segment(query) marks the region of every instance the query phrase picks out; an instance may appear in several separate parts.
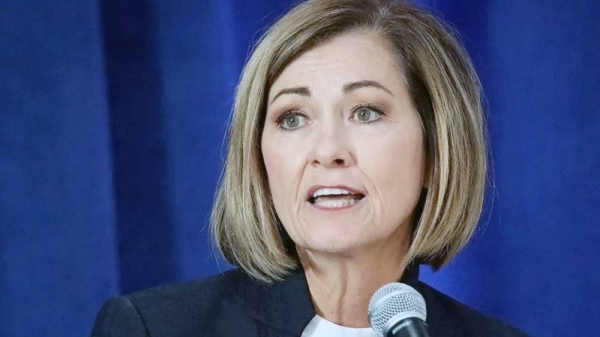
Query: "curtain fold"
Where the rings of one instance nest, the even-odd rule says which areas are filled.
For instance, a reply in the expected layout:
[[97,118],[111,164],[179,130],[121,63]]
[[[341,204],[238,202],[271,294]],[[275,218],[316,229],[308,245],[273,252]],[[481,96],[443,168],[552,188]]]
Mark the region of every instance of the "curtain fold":
[[96,1],[83,0],[69,3],[38,1],[32,3],[9,1],[0,4],[0,243],[0,336],[77,336],[88,332],[100,299],[119,292],[119,260],[116,238],[109,111],[106,99],[106,87],[100,17]]

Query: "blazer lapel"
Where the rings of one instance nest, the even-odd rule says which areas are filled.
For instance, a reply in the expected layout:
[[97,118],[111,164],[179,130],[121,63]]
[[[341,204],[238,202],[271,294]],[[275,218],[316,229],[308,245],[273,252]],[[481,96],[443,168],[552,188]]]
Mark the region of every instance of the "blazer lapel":
[[418,291],[425,299],[427,311],[427,317],[426,321],[428,326],[428,331],[431,336],[448,337],[456,336],[457,329],[455,320],[451,318],[451,314],[447,311],[443,303],[439,301],[428,286],[418,280],[419,272],[419,264],[417,263],[411,265],[403,277],[401,281],[402,282],[409,285]]
[[285,334],[292,336],[301,336],[303,331],[310,321],[315,315],[315,311],[312,303],[305,276],[301,269],[297,269],[284,281],[271,284],[267,284],[256,282],[249,283],[245,293],[246,301],[246,307],[248,314],[262,324],[261,331],[261,337],[274,336],[281,336]]

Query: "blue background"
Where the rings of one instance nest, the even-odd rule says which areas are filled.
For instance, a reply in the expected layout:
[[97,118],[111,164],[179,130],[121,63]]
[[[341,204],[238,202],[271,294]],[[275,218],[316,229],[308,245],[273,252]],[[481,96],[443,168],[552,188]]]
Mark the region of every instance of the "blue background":
[[[214,253],[207,235],[207,223],[223,158],[223,143],[234,90],[244,61],[259,34],[291,5],[291,1],[179,0],[81,0],[77,1],[3,0],[0,9],[0,337],[80,336],[89,334],[97,311],[107,297],[156,285],[201,277],[228,268]],[[464,302],[538,336],[591,335],[600,314],[600,18],[600,2],[591,0],[521,1],[430,0],[418,2],[440,14],[457,29],[476,65],[484,85],[493,164],[486,210],[475,238],[451,265],[434,275],[424,267],[422,279]]]

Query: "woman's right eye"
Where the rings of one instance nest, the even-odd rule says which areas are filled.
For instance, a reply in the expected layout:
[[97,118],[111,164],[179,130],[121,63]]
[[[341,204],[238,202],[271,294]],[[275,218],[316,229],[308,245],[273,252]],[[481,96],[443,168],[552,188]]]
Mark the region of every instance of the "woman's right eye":
[[289,112],[291,113],[285,113],[279,118],[278,123],[279,127],[285,130],[293,130],[302,127],[306,122],[306,117],[298,113]]

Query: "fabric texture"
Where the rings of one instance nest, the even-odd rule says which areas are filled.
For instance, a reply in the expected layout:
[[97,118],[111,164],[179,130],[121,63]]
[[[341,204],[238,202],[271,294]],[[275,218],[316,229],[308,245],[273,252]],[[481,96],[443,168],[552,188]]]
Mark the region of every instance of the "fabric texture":
[[[299,269],[286,280],[269,285],[255,281],[239,271],[234,270],[206,279],[180,285],[173,285],[156,288],[109,300],[102,308],[97,318],[92,337],[112,337],[141,336],[164,337],[168,336],[189,337],[195,336],[228,337],[243,335],[249,337],[301,336],[304,331],[315,315],[304,273]],[[428,323],[430,335],[439,337],[456,336],[521,337],[525,334],[501,322],[481,314],[426,285],[418,280],[419,267],[415,266],[408,270],[401,281],[417,289],[424,297],[428,312]]]
[[380,334],[371,328],[353,328],[341,326],[329,321],[316,314],[303,331],[301,337],[380,337]]

